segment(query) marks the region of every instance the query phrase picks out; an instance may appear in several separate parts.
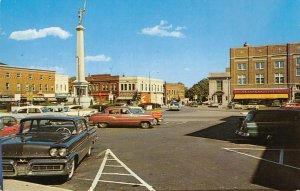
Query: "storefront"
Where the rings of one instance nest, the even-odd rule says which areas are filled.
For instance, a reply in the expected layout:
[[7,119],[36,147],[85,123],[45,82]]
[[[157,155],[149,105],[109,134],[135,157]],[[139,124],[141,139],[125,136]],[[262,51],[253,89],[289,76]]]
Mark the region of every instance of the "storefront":
[[288,101],[289,99],[289,89],[262,89],[258,90],[233,90],[233,100],[240,103],[244,105],[252,104],[254,103],[260,105],[272,106],[275,102],[278,103],[278,102],[281,104]]

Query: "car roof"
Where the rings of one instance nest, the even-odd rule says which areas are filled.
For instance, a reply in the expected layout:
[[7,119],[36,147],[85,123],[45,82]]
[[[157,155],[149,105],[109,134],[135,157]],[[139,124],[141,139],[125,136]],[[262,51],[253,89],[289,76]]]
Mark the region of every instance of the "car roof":
[[28,117],[21,119],[21,123],[22,121],[31,120],[43,120],[41,119],[50,120],[77,120],[84,119],[83,117],[79,116],[65,116],[49,115],[41,115],[37,116],[34,116]]

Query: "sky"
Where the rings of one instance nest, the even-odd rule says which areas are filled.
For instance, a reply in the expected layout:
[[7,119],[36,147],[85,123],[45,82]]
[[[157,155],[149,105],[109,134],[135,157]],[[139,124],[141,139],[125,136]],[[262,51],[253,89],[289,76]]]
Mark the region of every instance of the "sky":
[[[85,66],[86,74],[106,74],[132,76],[140,76],[158,78],[171,83],[183,82],[189,88],[207,76],[211,72],[224,72],[229,65],[229,56],[230,48],[242,47],[245,42],[253,46],[272,44],[282,44],[300,42],[300,0],[87,0],[83,24],[85,28]],[[54,70],[61,74],[75,76],[76,70],[76,27],[78,23],[78,8],[83,8],[84,0],[0,0],[0,62],[13,66]]]

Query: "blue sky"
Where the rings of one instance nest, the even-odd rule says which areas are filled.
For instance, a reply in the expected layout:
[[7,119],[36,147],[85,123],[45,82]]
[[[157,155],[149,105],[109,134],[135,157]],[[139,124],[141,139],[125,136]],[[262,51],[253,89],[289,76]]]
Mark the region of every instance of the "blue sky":
[[[148,76],[151,71],[151,77],[159,78],[171,82],[182,82],[188,87],[207,77],[209,72],[223,72],[229,65],[229,49],[235,47],[241,47],[245,41],[254,46],[269,44],[279,44],[300,42],[300,0],[294,0],[143,0],[87,0],[86,13],[84,18],[85,38],[86,74],[97,74],[110,73],[114,75],[139,76]],[[83,7],[83,0],[0,0],[0,62],[14,66],[39,68],[55,70],[59,73],[75,77],[76,35],[76,28],[78,21],[78,9]]]

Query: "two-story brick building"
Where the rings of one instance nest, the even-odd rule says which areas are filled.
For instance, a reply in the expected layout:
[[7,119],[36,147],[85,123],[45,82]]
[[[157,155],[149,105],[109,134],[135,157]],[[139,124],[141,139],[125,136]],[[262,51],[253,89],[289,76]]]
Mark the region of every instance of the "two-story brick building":
[[14,98],[15,101],[27,102],[31,102],[35,103],[39,102],[43,102],[46,100],[55,98],[55,88],[54,90],[55,82],[55,71],[48,70],[34,69],[18,67],[11,66],[4,64],[0,64],[0,93],[1,97],[7,97]]
[[272,105],[276,99],[276,101],[285,102],[300,99],[300,43],[258,46],[251,46],[246,43],[245,42],[244,47],[230,49],[230,63],[231,85],[231,91],[233,99],[241,102],[245,104],[252,102],[265,105]]

